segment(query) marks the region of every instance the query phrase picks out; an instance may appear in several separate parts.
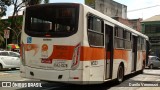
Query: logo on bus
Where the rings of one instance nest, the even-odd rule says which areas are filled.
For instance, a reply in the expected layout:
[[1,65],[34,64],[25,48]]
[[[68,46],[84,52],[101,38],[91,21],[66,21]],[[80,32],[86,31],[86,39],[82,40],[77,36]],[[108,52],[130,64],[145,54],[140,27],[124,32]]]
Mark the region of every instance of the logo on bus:
[[27,37],[27,43],[32,43],[32,37]]
[[43,44],[42,46],[41,53],[41,57],[44,58],[48,58],[48,45],[47,44]]

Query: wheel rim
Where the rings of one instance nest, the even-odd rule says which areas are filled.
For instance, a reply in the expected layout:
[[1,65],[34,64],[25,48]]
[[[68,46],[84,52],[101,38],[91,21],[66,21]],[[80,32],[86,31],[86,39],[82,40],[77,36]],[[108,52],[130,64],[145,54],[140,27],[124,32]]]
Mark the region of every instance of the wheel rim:
[[151,65],[150,68],[153,69],[153,65]]
[[118,72],[118,77],[117,77],[119,82],[122,82],[123,80],[123,75],[124,77],[123,72],[124,74],[123,68],[124,67],[120,66]]

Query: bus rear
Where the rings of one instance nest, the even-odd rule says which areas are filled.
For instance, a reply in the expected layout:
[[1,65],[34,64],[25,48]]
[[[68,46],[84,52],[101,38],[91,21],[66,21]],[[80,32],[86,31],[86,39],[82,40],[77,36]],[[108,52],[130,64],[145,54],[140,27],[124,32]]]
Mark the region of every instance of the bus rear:
[[83,76],[82,70],[83,68],[83,64],[80,60],[81,55],[81,49],[83,38],[83,24],[81,24],[83,20],[79,17],[82,17],[80,10],[81,5],[77,4],[66,4],[60,3],[62,4],[54,3],[56,4],[51,4],[37,5],[26,8],[25,14],[24,17],[24,24],[21,38],[21,55],[22,65],[20,69],[21,77],[37,79],[41,80],[56,81],[60,82],[71,81],[83,81],[82,75]]

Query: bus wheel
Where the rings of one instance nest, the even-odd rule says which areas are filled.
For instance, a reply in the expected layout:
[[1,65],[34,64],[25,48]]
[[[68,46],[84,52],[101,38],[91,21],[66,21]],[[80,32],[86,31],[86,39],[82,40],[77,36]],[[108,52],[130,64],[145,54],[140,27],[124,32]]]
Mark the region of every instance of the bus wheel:
[[3,67],[1,63],[0,64],[0,70],[4,68]]
[[139,74],[143,74],[143,70],[145,69],[145,62],[143,62],[142,68],[139,72]]
[[153,64],[152,64],[148,67],[151,69],[153,69]]
[[117,76],[117,82],[120,83],[123,81],[124,77],[124,69],[122,65],[120,65],[118,69]]

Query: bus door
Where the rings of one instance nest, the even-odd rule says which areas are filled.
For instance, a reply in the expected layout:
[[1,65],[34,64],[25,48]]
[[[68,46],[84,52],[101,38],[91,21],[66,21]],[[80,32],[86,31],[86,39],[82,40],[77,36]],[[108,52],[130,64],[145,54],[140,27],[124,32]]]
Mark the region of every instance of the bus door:
[[132,46],[132,63],[131,61],[132,65],[131,71],[132,69],[132,71],[136,71],[137,57],[137,36],[132,35],[132,43],[133,41]]
[[111,79],[112,78],[113,64],[113,27],[106,24],[105,25],[105,46],[106,56],[105,54],[106,58],[105,62],[106,61],[105,63],[107,64],[104,66],[106,66],[105,69],[105,81],[107,79]]

